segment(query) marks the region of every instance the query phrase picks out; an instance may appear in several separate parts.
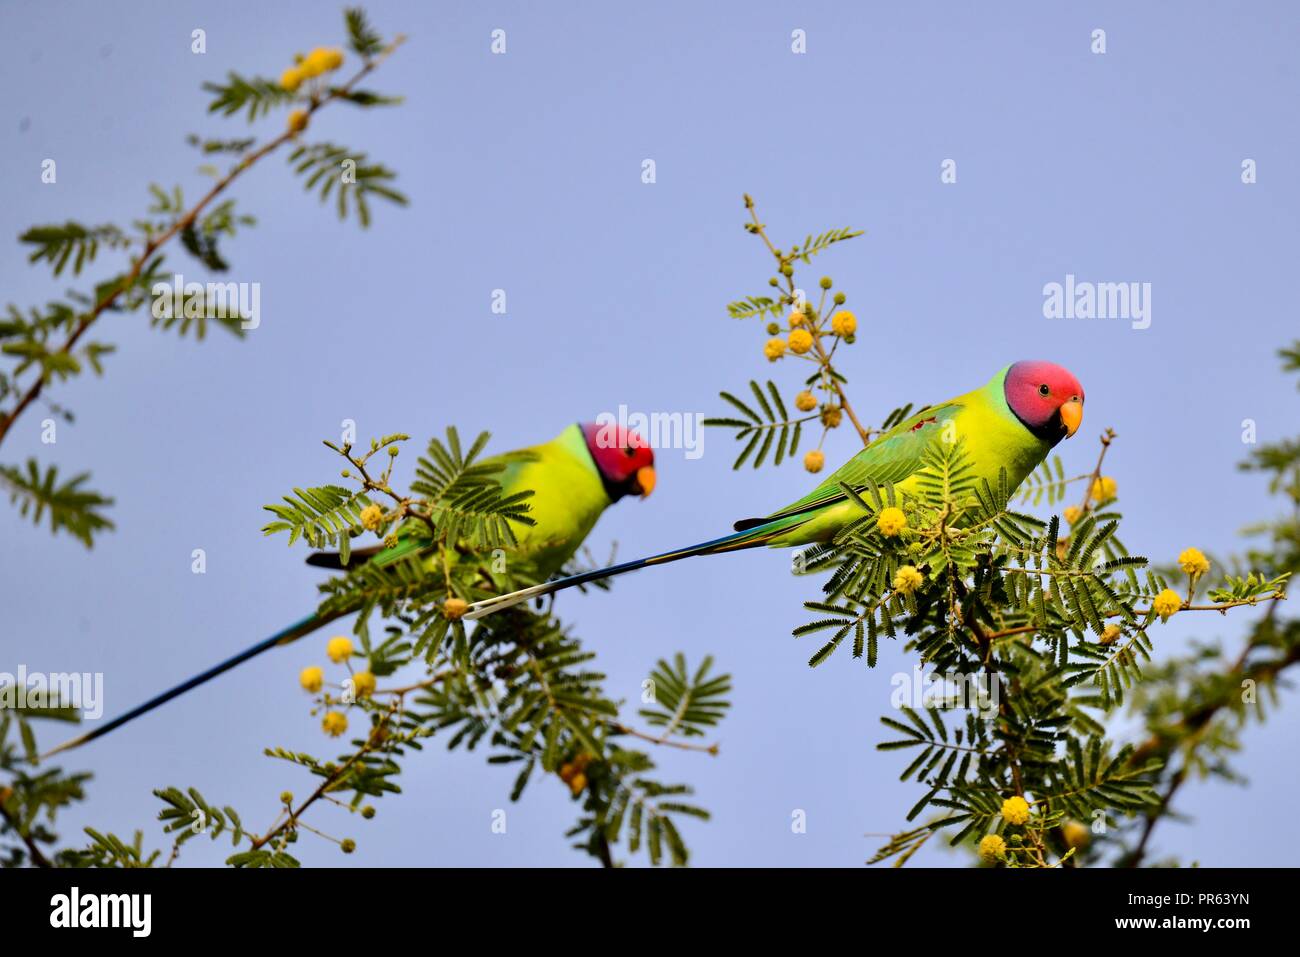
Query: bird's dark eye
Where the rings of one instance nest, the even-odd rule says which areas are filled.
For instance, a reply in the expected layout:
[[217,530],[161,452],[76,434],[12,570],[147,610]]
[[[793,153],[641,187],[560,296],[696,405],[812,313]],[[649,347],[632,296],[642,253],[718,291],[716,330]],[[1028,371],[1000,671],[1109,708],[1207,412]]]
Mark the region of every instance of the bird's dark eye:
[[1050,393],[1049,385],[1045,384],[1042,384],[1039,388],[1040,395],[1047,397]]
[[635,453],[633,447],[626,447],[624,450],[626,456],[630,458],[634,456]]

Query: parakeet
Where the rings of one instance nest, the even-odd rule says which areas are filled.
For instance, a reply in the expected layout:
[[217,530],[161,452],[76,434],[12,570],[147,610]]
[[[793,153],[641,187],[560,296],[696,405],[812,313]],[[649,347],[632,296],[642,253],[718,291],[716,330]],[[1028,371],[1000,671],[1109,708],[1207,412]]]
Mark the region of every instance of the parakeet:
[[[646,497],[655,489],[654,451],[639,434],[610,422],[571,425],[549,442],[488,459],[504,465],[496,477],[505,496],[531,489],[535,493],[528,501],[533,525],[514,523],[512,528],[521,553],[541,576],[554,575],[573,556],[607,507],[629,495]],[[350,612],[329,615],[312,614],[90,732],[56,747],[46,757],[94,740],[275,646],[291,642]],[[412,535],[400,535],[396,547],[352,550],[347,568],[365,561],[389,563],[405,557],[421,547]],[[309,564],[337,569],[343,567],[337,553],[318,553],[307,558]]]
[[700,544],[545,583],[474,603],[464,617],[470,621],[535,597],[653,565],[664,564],[697,555],[714,554],[759,546],[788,547],[830,541],[841,528],[861,517],[861,511],[842,490],[841,484],[860,490],[866,482],[891,483],[904,495],[913,489],[926,450],[936,442],[961,440],[974,465],[975,477],[997,484],[1001,470],[1006,469],[1009,485],[1013,490],[1036,468],[1059,441],[1074,434],[1082,420],[1084,390],[1075,377],[1061,366],[1042,361],[1020,361],[1002,369],[980,388],[918,412],[878,438],[806,496],[765,517],[736,522],[734,533]]

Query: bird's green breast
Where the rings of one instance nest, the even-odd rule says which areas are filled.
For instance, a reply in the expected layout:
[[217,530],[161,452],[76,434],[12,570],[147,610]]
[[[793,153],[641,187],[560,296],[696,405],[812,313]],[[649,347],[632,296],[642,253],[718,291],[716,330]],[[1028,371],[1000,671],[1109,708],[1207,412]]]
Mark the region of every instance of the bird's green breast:
[[534,562],[540,574],[546,576],[556,573],[573,555],[611,502],[588,450],[579,425],[572,425],[550,442],[524,450],[524,454],[513,458],[499,477],[506,494],[530,489],[536,494],[529,500],[534,526],[517,524],[512,525],[522,553]]
[[1009,486],[1015,489],[1043,461],[1051,446],[1031,432],[1018,419],[1007,404],[1004,390],[1005,368],[985,386],[960,398],[961,410],[955,418],[957,434],[964,442],[964,448],[972,459],[978,476],[996,485],[1001,468],[1007,469]]

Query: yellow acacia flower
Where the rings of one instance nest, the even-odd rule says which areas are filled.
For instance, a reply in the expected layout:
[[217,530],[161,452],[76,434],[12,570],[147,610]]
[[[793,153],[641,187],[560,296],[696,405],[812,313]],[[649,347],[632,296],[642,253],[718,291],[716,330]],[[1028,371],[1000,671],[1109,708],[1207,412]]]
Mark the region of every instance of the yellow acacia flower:
[[360,513],[360,520],[364,528],[370,531],[375,531],[383,525],[383,511],[381,507],[375,504],[371,504],[362,509]]
[[1182,599],[1178,593],[1171,589],[1166,588],[1155,596],[1152,607],[1164,621],[1181,609]]
[[914,592],[924,583],[924,575],[913,565],[904,565],[899,568],[894,580],[894,590],[908,596]]
[[806,322],[806,315],[801,311],[796,310],[791,313],[789,317],[789,324],[792,329],[803,326]]
[[1027,801],[1018,794],[1005,800],[1002,805],[1001,814],[1005,821],[1013,825],[1022,825],[1030,819],[1030,807]]
[[907,525],[906,517],[902,510],[891,505],[881,510],[877,518],[877,526],[884,537],[896,537]]
[[791,351],[801,355],[807,353],[813,346],[813,336],[808,330],[801,328],[796,328],[789,334],[788,341],[788,345]]
[[1100,503],[1105,503],[1115,498],[1117,493],[1117,482],[1109,476],[1101,476],[1092,483],[1090,490],[1090,497]]
[[375,691],[377,683],[375,675],[368,670],[354,674],[352,679],[356,696],[359,698],[369,697]]
[[841,424],[842,418],[842,411],[841,407],[832,404],[825,407],[822,412],[821,417],[822,424],[829,429],[837,428]]
[[1178,557],[1178,562],[1183,571],[1196,578],[1209,570],[1210,562],[1198,548],[1190,547],[1181,551]]
[[342,64],[344,59],[341,51],[335,48],[318,48],[311,50],[299,65],[305,76],[314,77],[339,68]]
[[1121,628],[1113,624],[1105,627],[1099,639],[1101,644],[1106,645],[1114,642],[1121,635]]
[[835,335],[843,337],[855,334],[857,324],[855,315],[851,311],[843,310],[834,314],[831,321],[832,331]]
[[764,347],[764,353],[768,360],[773,362],[779,359],[784,355],[786,348],[786,341],[778,337],[775,337],[768,340]]
[[1090,842],[1091,833],[1088,827],[1079,821],[1072,820],[1065,822],[1062,826],[1062,836],[1067,846],[1076,849],[1086,846]]
[[816,398],[812,392],[804,390],[797,394],[795,398],[795,405],[798,410],[806,412],[815,408],[817,404]]
[[465,600],[454,597],[448,597],[443,604],[443,612],[446,618],[453,621],[460,619],[467,612],[469,605]]
[[340,712],[331,711],[326,713],[322,721],[322,728],[325,733],[332,737],[339,737],[347,731],[348,723],[346,716]]
[[323,686],[323,669],[318,666],[311,666],[303,669],[300,673],[299,679],[301,687],[308,692],[315,693],[321,690]]
[[572,795],[576,797],[587,787],[587,779],[584,773],[578,772],[568,782]]
[[308,125],[308,113],[304,110],[298,109],[293,111],[289,114],[287,124],[290,131],[295,134],[299,133],[306,129]]
[[292,92],[296,91],[301,84],[304,78],[301,70],[297,67],[290,67],[283,71],[280,78],[280,86],[286,90]]
[[1083,515],[1082,509],[1076,506],[1069,506],[1063,510],[1063,516],[1070,525],[1075,524]]
[[807,471],[811,473],[816,473],[822,470],[825,460],[824,453],[820,450],[811,450],[804,456],[804,466]]
[[998,834],[988,834],[979,842],[979,854],[982,859],[988,862],[996,861],[1006,850],[1006,841]]
[[337,664],[342,662],[353,654],[354,647],[352,641],[346,636],[340,635],[331,638],[327,644],[327,654],[331,661]]

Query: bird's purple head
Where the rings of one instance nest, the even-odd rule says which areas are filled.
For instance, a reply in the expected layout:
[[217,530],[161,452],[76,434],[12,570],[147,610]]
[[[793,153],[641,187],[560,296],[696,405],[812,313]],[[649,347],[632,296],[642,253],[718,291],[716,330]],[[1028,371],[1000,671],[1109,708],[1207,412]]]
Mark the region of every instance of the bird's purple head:
[[1076,432],[1082,420],[1084,397],[1084,390],[1074,375],[1061,366],[1046,361],[1024,360],[1015,363],[1008,368],[1004,383],[1004,394],[1009,407],[1016,416],[1033,434],[1054,444]]

